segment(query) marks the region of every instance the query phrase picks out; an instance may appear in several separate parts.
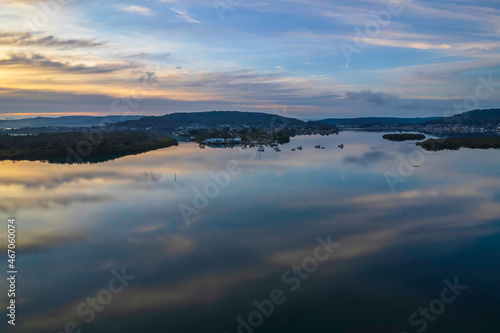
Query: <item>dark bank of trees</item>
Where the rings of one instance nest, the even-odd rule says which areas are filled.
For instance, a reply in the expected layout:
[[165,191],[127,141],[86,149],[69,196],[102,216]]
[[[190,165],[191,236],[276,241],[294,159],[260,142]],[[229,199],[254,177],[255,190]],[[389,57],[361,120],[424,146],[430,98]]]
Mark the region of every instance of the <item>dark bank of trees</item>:
[[383,138],[387,140],[394,141],[401,141],[418,140],[422,140],[426,138],[425,135],[421,134],[408,134],[404,133],[406,134],[389,134],[383,135]]
[[176,140],[168,136],[140,131],[115,131],[111,132],[99,131],[82,131],[78,132],[42,133],[36,135],[18,136],[4,135],[0,136],[0,160],[32,160],[51,161],[63,163],[87,162],[94,160],[100,160],[106,157],[110,159],[131,154],[137,154],[178,144]]
[[500,137],[478,137],[474,138],[454,138],[434,139],[430,139],[416,144],[429,151],[452,150],[457,150],[461,148],[480,149],[500,148]]

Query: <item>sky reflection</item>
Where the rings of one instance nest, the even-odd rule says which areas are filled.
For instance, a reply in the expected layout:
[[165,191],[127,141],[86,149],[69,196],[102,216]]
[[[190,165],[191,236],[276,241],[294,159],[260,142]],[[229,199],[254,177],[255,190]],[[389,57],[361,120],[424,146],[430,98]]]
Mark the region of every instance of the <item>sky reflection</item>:
[[[75,165],[59,180],[51,164],[30,162],[2,163],[0,179],[2,213],[18,219],[18,229],[21,302],[17,332],[61,332],[69,320],[77,322],[85,332],[200,332],[236,332],[238,316],[245,316],[254,310],[252,301],[266,299],[274,288],[282,287],[281,276],[291,265],[300,263],[314,252],[317,237],[330,235],[341,246],[296,292],[287,294],[287,302],[259,328],[258,332],[344,332],[353,327],[364,328],[387,325],[410,329],[407,316],[439,295],[443,280],[458,277],[470,286],[470,291],[433,324],[432,331],[463,332],[474,324],[474,331],[486,331],[495,324],[485,315],[500,308],[487,294],[500,296],[497,285],[500,269],[498,260],[490,260],[499,252],[500,182],[498,166],[500,157],[495,150],[426,153],[424,162],[392,193],[383,174],[397,171],[400,156],[408,157],[416,147],[410,144],[384,141],[379,133],[343,132],[340,136],[296,138],[277,155],[269,149],[254,158],[240,149],[200,149],[191,143],[94,165]],[[186,225],[178,208],[179,203],[192,204],[193,188],[202,189],[211,179],[208,172],[224,171],[229,160],[238,161],[242,171],[200,212],[191,225]],[[112,271],[124,267],[137,278],[88,325],[75,311],[79,304],[106,287]],[[317,140],[328,149],[318,151],[313,148]],[[290,148],[303,145],[304,151],[291,152]],[[474,307],[480,301],[484,311],[480,312]],[[341,142],[347,147],[343,150],[336,148]]]

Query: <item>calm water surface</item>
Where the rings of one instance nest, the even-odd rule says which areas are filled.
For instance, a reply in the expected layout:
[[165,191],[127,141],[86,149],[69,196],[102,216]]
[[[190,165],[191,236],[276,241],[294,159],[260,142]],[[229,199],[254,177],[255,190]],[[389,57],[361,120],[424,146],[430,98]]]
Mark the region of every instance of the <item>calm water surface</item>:
[[[463,150],[423,154],[414,144],[384,141],[381,133],[342,132],[339,136],[295,138],[277,154],[268,148],[260,155],[253,149],[202,149],[191,143],[94,165],[58,166],[45,163],[7,162],[0,164],[1,209],[4,220],[12,216],[17,218],[18,256],[18,316],[15,331],[6,326],[5,313],[0,325],[1,332],[64,332],[66,324],[73,321],[82,332],[167,332],[171,333],[218,332],[415,332],[419,329],[429,332],[498,332],[500,328],[500,154],[498,150]],[[447,279],[452,284],[455,278],[468,288],[442,309],[440,300],[433,303],[435,313],[427,320],[420,314],[413,319],[420,323],[412,327],[408,317],[440,298]],[[124,267],[126,274],[136,277],[119,293],[101,292]],[[329,238],[340,246],[331,253],[321,252],[324,262],[311,260],[320,239]],[[220,188],[210,174],[225,171],[229,162],[234,171],[226,187]],[[85,302],[99,294],[104,305],[94,312]],[[281,291],[280,302],[271,310],[267,301],[275,290]],[[387,172],[397,177],[392,191],[386,177]],[[6,282],[2,279],[2,307],[6,304]],[[259,315],[254,300],[263,305],[267,316]],[[189,221],[183,218],[179,205],[191,212]],[[203,200],[194,194],[208,190],[210,198]],[[288,271],[306,263],[309,271]],[[305,150],[292,152],[290,148],[302,145]],[[313,149],[317,142],[327,148],[322,150]],[[6,238],[1,238],[0,245],[6,249]],[[404,163],[411,157],[416,167]],[[342,142],[346,149],[336,148]]]

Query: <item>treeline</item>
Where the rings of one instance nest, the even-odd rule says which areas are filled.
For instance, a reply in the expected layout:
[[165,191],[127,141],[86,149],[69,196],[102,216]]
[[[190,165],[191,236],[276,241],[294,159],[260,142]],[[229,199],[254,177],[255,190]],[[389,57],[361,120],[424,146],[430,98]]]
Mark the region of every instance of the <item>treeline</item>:
[[416,144],[420,146],[424,149],[429,151],[452,150],[457,150],[461,148],[480,149],[500,148],[500,137],[477,137],[473,138],[454,138],[434,139],[430,139]]
[[488,109],[486,110],[474,110],[466,112],[449,117],[444,118],[427,122],[426,124],[451,125],[457,124],[460,125],[473,125],[500,124],[500,109]]
[[387,134],[383,135],[383,138],[387,140],[394,141],[401,141],[418,140],[422,140],[426,138],[425,135],[421,134],[409,134],[405,133],[403,134]]
[[4,135],[0,136],[0,160],[28,160],[33,161],[38,160],[63,163],[75,163],[92,161],[96,159],[111,159],[127,155],[141,153],[178,144],[176,140],[170,137],[142,131],[115,131],[111,132],[99,131],[80,132],[42,133],[36,135],[18,136]]
[[210,128],[227,125],[234,127],[254,127],[275,128],[285,126],[291,128],[322,129],[329,129],[335,126],[318,121],[304,121],[279,115],[253,112],[225,111],[212,111],[208,112],[175,113],[157,117],[158,116],[145,117],[138,120],[131,120],[109,125],[108,128],[149,129],[155,131],[162,131],[171,130],[183,126],[198,125]]
[[236,137],[241,138],[242,142],[265,139],[273,139],[279,143],[289,143],[292,130],[285,128],[278,130],[271,130],[261,127],[255,127],[232,129],[229,127],[222,127],[224,128],[198,129],[194,129],[187,131],[187,135],[194,141],[201,142],[206,139],[215,138],[231,139]]

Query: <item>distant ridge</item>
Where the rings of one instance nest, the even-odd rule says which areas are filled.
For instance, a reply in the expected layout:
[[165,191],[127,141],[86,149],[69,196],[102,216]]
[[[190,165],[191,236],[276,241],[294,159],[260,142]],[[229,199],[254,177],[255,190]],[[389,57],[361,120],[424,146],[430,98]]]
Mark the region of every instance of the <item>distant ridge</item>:
[[149,128],[153,130],[159,130],[172,129],[179,126],[195,125],[197,124],[210,127],[221,125],[238,126],[247,125],[245,126],[278,127],[283,125],[292,126],[302,126],[307,127],[311,126],[318,127],[329,127],[329,124],[316,121],[304,121],[273,114],[254,112],[228,111],[209,111],[205,112],[175,113],[157,117],[158,116],[145,117],[138,120],[130,120],[114,124],[114,127],[121,128],[129,128],[142,129]]
[[440,117],[412,118],[383,117],[382,117],[363,117],[359,118],[329,118],[320,121],[333,125],[347,126],[352,125],[361,125],[374,124],[372,125],[381,124],[422,124],[427,122],[437,120],[442,118]]
[[274,127],[283,125],[311,127],[318,127],[330,125],[339,126],[356,126],[384,124],[410,125],[425,124],[436,124],[440,125],[453,124],[473,125],[494,124],[500,124],[500,109],[490,109],[488,110],[474,110],[448,117],[401,118],[395,117],[370,117],[348,118],[330,118],[317,121],[305,121],[280,115],[257,112],[227,111],[185,112],[168,114],[161,116],[126,115],[122,116],[64,116],[55,118],[45,117],[11,120],[0,120],[0,128],[19,128],[62,127],[78,127],[101,126],[107,124],[115,124],[116,127],[161,129],[172,128],[184,125],[198,124],[208,126],[228,125],[237,126],[244,125],[251,126]]
[[427,124],[451,125],[455,124],[468,125],[475,125],[496,124],[500,124],[500,109],[484,109],[482,110],[474,110],[455,115],[450,117],[442,118],[436,120],[428,121]]
[[451,125],[455,124],[470,125],[475,125],[496,124],[500,123],[500,109],[486,109],[482,110],[474,110],[466,112],[449,117],[437,117],[415,118],[382,117],[341,118],[329,118],[320,121],[333,125],[340,126],[352,126],[386,124],[394,124],[401,125],[408,124],[412,125],[421,124]]
[[55,118],[45,117],[40,117],[24,119],[8,120],[0,120],[0,128],[24,128],[29,127],[33,128],[42,127],[58,126],[65,127],[74,127],[99,126],[108,123],[113,123],[122,122],[122,121],[139,119],[146,116],[110,116],[64,116]]

